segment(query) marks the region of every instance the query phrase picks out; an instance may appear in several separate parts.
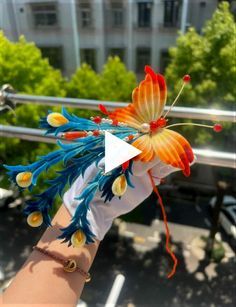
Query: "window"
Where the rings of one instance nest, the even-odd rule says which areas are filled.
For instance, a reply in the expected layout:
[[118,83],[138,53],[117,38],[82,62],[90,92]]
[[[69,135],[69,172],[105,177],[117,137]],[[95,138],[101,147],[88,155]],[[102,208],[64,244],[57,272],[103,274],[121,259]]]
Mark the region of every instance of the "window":
[[123,23],[123,8],[122,3],[112,3],[111,6],[111,13],[112,23],[112,27],[122,27]]
[[109,51],[109,55],[112,56],[118,56],[123,63],[124,61],[125,52],[124,48],[111,48]]
[[162,52],[161,50],[160,59],[160,72],[163,73],[164,73],[166,68],[170,62],[170,56],[168,50],[163,50]]
[[136,70],[139,74],[140,73],[144,72],[144,69],[145,65],[150,65],[151,59],[151,49],[149,48],[137,48],[136,61]]
[[32,4],[32,9],[34,24],[35,27],[50,27],[57,26],[58,24],[57,8],[56,4],[49,3],[51,4]]
[[138,5],[138,26],[141,27],[151,27],[151,6],[152,6],[151,2],[139,2]]
[[95,71],[96,69],[96,50],[94,49],[81,49],[81,61],[82,63],[86,63],[91,66]]
[[44,58],[48,58],[50,65],[58,69],[63,69],[63,51],[62,47],[39,47],[42,53],[42,55]]
[[164,26],[167,27],[176,27],[178,23],[179,5],[179,1],[177,0],[165,0],[164,3]]
[[80,3],[80,13],[81,19],[80,17],[81,25],[84,28],[91,27],[92,25],[92,13],[90,3]]

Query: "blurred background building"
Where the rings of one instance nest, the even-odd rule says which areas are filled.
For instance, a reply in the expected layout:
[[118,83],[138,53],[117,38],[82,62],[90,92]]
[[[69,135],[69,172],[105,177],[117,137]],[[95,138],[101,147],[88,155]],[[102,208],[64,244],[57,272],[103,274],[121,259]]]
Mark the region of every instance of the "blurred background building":
[[23,34],[28,41],[34,41],[41,50],[44,56],[49,58],[50,63],[55,67],[61,69],[65,76],[70,76],[81,62],[86,62],[99,72],[109,55],[118,55],[128,68],[134,71],[138,74],[143,72],[144,65],[149,64],[163,71],[168,62],[168,48],[174,45],[179,31],[185,31],[189,26],[193,26],[200,32],[204,21],[211,17],[218,4],[219,0],[95,0],[1,0],[0,26],[8,38],[13,41],[18,39],[19,35]]

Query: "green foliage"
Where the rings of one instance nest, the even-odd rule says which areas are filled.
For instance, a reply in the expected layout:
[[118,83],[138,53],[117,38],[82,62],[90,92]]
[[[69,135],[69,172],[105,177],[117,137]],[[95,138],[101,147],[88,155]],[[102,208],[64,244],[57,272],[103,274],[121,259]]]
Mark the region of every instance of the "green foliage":
[[[168,99],[171,103],[179,89],[180,85],[178,81],[186,74],[191,74],[191,82],[186,87],[183,94],[180,99],[179,105],[184,105],[190,107],[195,107],[227,109],[234,109],[236,98],[236,80],[235,31],[236,25],[233,17],[229,9],[229,4],[225,2],[220,3],[211,20],[207,21],[202,30],[202,35],[198,34],[194,28],[190,28],[187,33],[178,37],[176,47],[170,49],[171,62],[166,70],[166,75],[169,87],[169,97]],[[193,144],[206,144],[213,137],[213,132],[200,130],[197,134],[195,128],[188,128],[181,131],[187,132],[187,137],[191,139]],[[225,148],[225,138],[229,131],[232,125],[227,124],[223,132],[215,138],[217,146],[221,146],[221,149]],[[192,135],[197,135],[194,140]]]
[[75,73],[72,77],[67,86],[67,96],[71,97],[75,97],[91,99],[97,99],[103,101],[107,100],[112,101],[130,101],[132,91],[136,85],[136,78],[134,73],[127,70],[125,66],[117,56],[113,57],[109,57],[107,62],[104,66],[101,74],[96,74],[89,65],[83,64]]
[[121,101],[131,101],[131,96],[132,92],[136,85],[136,78],[133,72],[127,70],[125,66],[117,56],[113,57],[109,57],[107,62],[104,66],[101,74],[100,87],[100,100]]
[[88,64],[84,63],[76,70],[76,71],[74,75],[72,76],[70,81],[67,86],[67,95],[68,97],[94,99],[99,99],[99,92],[100,86],[99,81],[100,81],[99,77],[93,69]]
[[[99,99],[100,83],[100,78],[98,74],[87,64],[83,63],[76,71],[69,81],[66,86],[67,92],[67,97],[77,98],[90,99]],[[73,112],[78,116],[86,118],[93,116],[98,113],[91,110],[81,109],[75,109],[71,108],[70,110],[68,107],[68,111],[73,113]]]
[[[27,43],[24,37],[20,37],[19,41],[15,43],[9,41],[0,31],[0,84],[4,84],[9,83],[20,92],[29,94],[55,96],[65,96],[64,83],[61,73],[50,66],[47,59],[43,59],[40,50],[36,47],[34,43]],[[25,141],[15,138],[3,138],[0,143],[0,156],[1,162],[9,164],[28,164],[35,160],[37,155],[44,154],[56,146],[37,142],[31,142]],[[15,117],[11,112],[0,116],[0,123],[6,125],[34,127],[38,127],[39,118],[46,115],[48,107],[42,106],[33,103],[26,105],[17,105]]]
[[[67,85],[67,96],[88,99],[96,99],[102,101],[131,101],[131,95],[132,91],[136,85],[136,78],[133,72],[128,71],[125,66],[116,55],[115,57],[109,57],[107,62],[104,66],[101,74],[97,74],[90,66],[86,64],[82,64],[82,66],[76,70],[75,74],[71,78]],[[87,118],[93,115],[99,113],[89,110],[81,110],[75,109],[75,113],[79,116]]]
[[38,95],[65,95],[65,91],[62,89],[63,81],[60,72],[52,68],[49,64],[47,59],[43,59],[40,50],[36,47],[34,43],[28,43],[23,36],[20,37],[18,42],[14,43],[10,41],[4,36],[3,32],[0,32],[0,83],[2,84],[9,83],[20,92]]

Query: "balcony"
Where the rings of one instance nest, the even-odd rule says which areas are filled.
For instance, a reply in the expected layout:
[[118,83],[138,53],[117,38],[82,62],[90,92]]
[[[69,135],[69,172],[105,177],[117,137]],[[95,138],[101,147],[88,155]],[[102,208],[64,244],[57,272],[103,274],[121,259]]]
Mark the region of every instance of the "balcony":
[[[163,222],[155,219],[149,227],[133,223],[126,223],[117,219],[101,247],[100,252],[93,267],[95,283],[93,287],[87,287],[84,292],[84,298],[88,303],[104,299],[104,289],[108,289],[114,280],[114,273],[111,268],[117,272],[122,268],[126,279],[124,286],[127,293],[131,292],[137,302],[142,299],[139,291],[129,286],[129,281],[133,280],[134,288],[141,276],[146,276],[144,281],[140,280],[144,288],[148,277],[158,289],[159,293],[165,293],[167,283],[162,269],[168,267],[167,258],[164,249],[165,236],[162,232]],[[179,202],[172,199],[171,203],[176,209],[172,209],[167,203],[167,209],[172,210],[180,216],[184,209],[184,216],[190,220],[183,223],[170,223],[173,246],[177,252],[181,266],[177,275],[178,282],[169,284],[167,293],[169,297],[173,291],[173,300],[190,301],[196,303],[204,294],[204,301],[209,300],[209,303],[231,299],[230,288],[225,285],[232,279],[233,262],[232,251],[228,246],[227,251],[230,255],[228,263],[218,265],[219,269],[224,270],[225,274],[209,277],[213,271],[207,267],[207,273],[201,273],[201,267],[202,263],[199,259],[195,261],[199,265],[195,271],[192,260],[188,255],[192,253],[192,239],[198,235],[208,236],[207,224],[199,227],[199,221],[193,221],[192,214],[195,219],[204,215],[204,205],[197,203],[196,208],[200,208],[201,212],[191,212],[189,205],[186,201]],[[5,107],[6,99],[17,104],[38,104],[48,106],[61,106],[85,109],[97,110],[100,102],[95,100],[49,97],[8,93],[3,91],[0,96],[0,113]],[[168,116],[175,118],[223,121],[233,123],[235,119],[235,113],[231,111],[195,108],[175,107]],[[213,150],[194,148],[194,152],[197,157],[197,164],[235,169],[235,153],[217,151]],[[29,128],[0,125],[0,135],[5,138],[12,137],[29,141],[55,143],[56,139],[54,136],[45,136],[43,130]],[[214,297],[206,296],[205,286],[212,278],[214,282]],[[119,107],[123,107],[128,104],[121,102],[116,103],[107,101],[102,103],[110,110]],[[9,221],[2,245],[5,251],[9,250],[7,237],[10,231],[11,224]],[[26,234],[25,226],[19,215],[17,218],[21,226],[20,235],[24,242]],[[203,292],[198,296],[194,296],[191,291],[197,286]],[[179,284],[185,286],[184,290],[190,298],[182,297],[182,293],[179,289]],[[224,289],[225,299],[218,297],[218,288]],[[152,295],[146,299],[149,302],[156,300],[152,287]],[[102,278],[104,267],[107,272],[107,279]],[[108,252],[115,256],[108,260]],[[41,233],[38,233],[36,237],[31,234],[34,239],[38,239]],[[25,251],[32,244],[30,240],[29,246],[25,246]],[[20,262],[15,255],[15,262]],[[204,281],[199,281],[203,274]],[[168,194],[164,199],[168,202]],[[131,270],[134,264],[135,271]],[[16,266],[15,271],[20,268]],[[186,287],[186,280],[189,281]]]

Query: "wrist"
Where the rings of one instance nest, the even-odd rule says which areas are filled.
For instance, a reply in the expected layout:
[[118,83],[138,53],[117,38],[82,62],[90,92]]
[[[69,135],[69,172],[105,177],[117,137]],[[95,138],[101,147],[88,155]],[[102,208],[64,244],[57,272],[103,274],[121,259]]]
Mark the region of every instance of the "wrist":
[[[63,206],[61,206],[54,218],[52,222],[52,227],[47,228],[47,229],[40,240],[36,245],[40,248],[45,249],[49,252],[57,256],[62,257],[66,259],[73,258],[80,266],[83,270],[88,271],[94,258],[99,245],[99,241],[97,239],[93,244],[86,245],[80,248],[75,248],[66,244],[64,244],[56,238],[62,233],[60,229],[66,227],[69,223],[71,219],[71,216],[68,210]],[[34,253],[38,253],[35,250]]]

